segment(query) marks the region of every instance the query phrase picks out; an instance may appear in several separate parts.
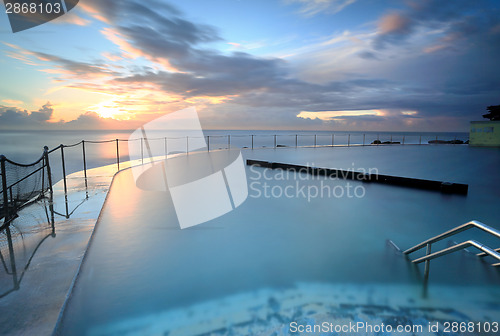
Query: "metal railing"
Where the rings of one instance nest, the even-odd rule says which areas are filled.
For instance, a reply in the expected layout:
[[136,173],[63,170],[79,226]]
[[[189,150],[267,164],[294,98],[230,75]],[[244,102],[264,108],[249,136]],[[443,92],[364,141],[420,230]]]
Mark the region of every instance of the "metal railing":
[[471,221],[443,233],[427,240],[419,244],[415,245],[415,246],[404,251],[404,254],[409,254],[414,252],[434,243],[454,235],[472,228],[477,228],[486,232],[500,239],[500,233],[499,231],[476,220]]
[[[479,257],[483,257],[488,255],[500,261],[500,248],[493,249],[485,245],[474,240],[469,240],[454,245],[436,252],[432,253],[432,244],[467,230],[474,228],[479,229],[497,238],[500,238],[500,231],[475,220],[473,220],[462,225],[431,238],[408,249],[403,252],[407,256],[412,253],[421,249],[426,248],[426,255],[411,261],[416,264],[423,262],[425,262],[424,280],[427,281],[429,276],[430,260],[470,247],[474,247],[483,252],[476,255]],[[491,266],[500,266],[500,263],[496,263]]]

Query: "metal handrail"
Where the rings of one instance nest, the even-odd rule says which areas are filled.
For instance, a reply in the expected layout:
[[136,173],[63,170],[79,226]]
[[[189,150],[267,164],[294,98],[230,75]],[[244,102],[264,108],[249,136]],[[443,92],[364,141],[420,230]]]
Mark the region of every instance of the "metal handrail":
[[453,253],[453,252],[464,249],[470,246],[475,247],[480,250],[484,253],[493,257],[500,261],[500,254],[494,250],[485,245],[474,240],[470,240],[463,242],[436,252],[427,255],[417,259],[413,260],[413,263],[420,263],[425,261],[429,261],[447,254]]
[[[476,255],[476,256],[481,257],[483,257],[487,255],[486,253],[482,252],[477,254]],[[493,250],[496,252],[500,252],[500,248],[497,248]]]
[[499,231],[476,220],[473,220],[469,222],[429,239],[403,252],[405,254],[409,254],[413,252],[423,248],[429,245],[441,240],[474,227],[478,228],[490,234],[500,238],[500,231]]

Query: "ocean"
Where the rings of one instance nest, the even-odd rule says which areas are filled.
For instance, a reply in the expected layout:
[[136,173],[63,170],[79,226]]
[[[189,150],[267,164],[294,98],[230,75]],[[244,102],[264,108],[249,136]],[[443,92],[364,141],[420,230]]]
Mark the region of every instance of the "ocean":
[[[468,140],[468,133],[460,132],[349,132],[281,130],[277,131],[263,130],[204,130],[205,137],[210,137],[210,150],[232,147],[252,147],[252,143],[255,148],[281,146],[308,146],[343,145],[368,144],[376,140],[398,142],[408,144],[425,144],[432,139],[451,140],[458,139],[464,141]],[[68,145],[75,144],[83,140],[88,141],[102,141],[119,139],[119,152],[120,162],[129,161],[127,140],[133,131],[129,130],[63,131],[43,131],[39,130],[9,131],[1,130],[0,135],[0,153],[15,162],[26,164],[36,161],[42,154],[44,145],[52,150],[61,144]],[[87,169],[115,163],[117,155],[116,142],[106,143],[86,143],[86,159]],[[66,174],[83,170],[83,160],[82,145],[64,149]],[[61,151],[56,151],[49,156],[55,182],[62,178]]]

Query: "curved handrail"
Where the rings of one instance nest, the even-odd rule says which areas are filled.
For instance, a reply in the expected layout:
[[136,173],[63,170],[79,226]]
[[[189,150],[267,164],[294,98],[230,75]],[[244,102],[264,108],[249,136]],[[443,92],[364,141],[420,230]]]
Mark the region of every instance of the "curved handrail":
[[429,261],[447,254],[472,246],[497,259],[500,260],[500,254],[496,252],[492,249],[485,245],[474,240],[469,240],[459,244],[449,247],[434,253],[429,254],[420,258],[413,260],[413,263],[420,263],[425,261]]
[[409,254],[420,249],[425,247],[429,244],[432,244],[436,242],[474,227],[478,228],[490,234],[500,238],[500,231],[499,231],[476,220],[473,220],[469,222],[459,226],[427,240],[411,248],[404,251],[403,254]]

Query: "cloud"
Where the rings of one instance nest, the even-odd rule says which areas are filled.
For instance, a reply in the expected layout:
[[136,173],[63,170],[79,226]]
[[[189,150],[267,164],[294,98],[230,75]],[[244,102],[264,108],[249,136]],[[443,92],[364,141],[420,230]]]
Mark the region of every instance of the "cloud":
[[78,118],[74,120],[65,123],[61,126],[65,129],[75,129],[92,130],[129,129],[133,129],[137,127],[137,122],[125,120],[118,121],[110,118],[104,118],[98,115],[97,113],[88,111],[78,116]]
[[[411,119],[414,127],[431,125],[432,121],[459,120],[463,130],[472,115],[479,115],[485,106],[495,104],[500,75],[494,56],[500,53],[500,30],[492,12],[480,11],[475,3],[458,0],[459,11],[449,4],[433,1],[412,2],[407,8],[388,12],[374,25],[326,36],[313,45],[297,49],[294,57],[258,57],[246,52],[230,52],[214,50],[210,43],[224,41],[217,29],[211,26],[187,20],[184,14],[170,5],[160,2],[153,12],[150,5],[136,0],[123,0],[119,6],[110,1],[87,0],[83,9],[106,24],[101,33],[118,47],[103,53],[103,60],[83,61],[36,51],[29,51],[13,46],[12,55],[38,65],[52,64],[52,68],[42,68],[65,82],[64,86],[112,96],[113,104],[123,107],[125,114],[145,119],[195,104],[210,127],[225,128],[233,127],[244,128],[358,127],[370,125],[384,130],[391,126],[404,128]],[[89,111],[63,127],[99,128],[125,125],[100,116]],[[296,118],[301,111],[349,111],[353,110],[390,111],[382,115],[365,115],[310,119]],[[44,116],[15,110],[4,118],[19,118],[50,127]],[[349,1],[311,1],[303,4],[327,5],[330,11]],[[417,115],[401,111],[418,111]],[[458,125],[447,121],[449,127]]]
[[300,13],[307,17],[311,17],[316,15],[320,13],[326,13],[333,14],[337,13],[341,11],[348,6],[357,1],[355,0],[286,0],[285,3],[297,3],[301,5]]
[[378,110],[350,110],[348,111],[301,111],[297,116],[298,118],[309,119],[318,119],[322,120],[327,121],[335,119],[343,119],[363,116],[361,117],[372,116],[378,116],[383,115],[383,112]]
[[[489,31],[494,31],[494,27],[498,24],[498,10],[484,11],[489,5],[486,0],[480,0],[472,2],[467,0],[458,0],[450,2],[445,2],[438,0],[424,0],[418,1],[415,0],[407,2],[408,6],[405,10],[401,10],[397,12],[390,12],[381,17],[377,24],[378,35],[373,41],[374,49],[382,49],[388,46],[409,41],[415,34],[423,34],[438,35],[439,44],[446,43],[449,45],[463,39],[472,38]],[[444,48],[434,47],[431,51],[436,51]]]
[[380,32],[380,34],[384,35],[393,34],[407,34],[410,32],[411,22],[409,15],[403,15],[399,13],[391,13],[386,15],[381,18],[378,24],[378,28]]
[[12,106],[13,105],[22,105],[23,103],[22,101],[9,99],[5,99],[1,101],[7,104]]
[[51,104],[49,102],[44,105],[38,110],[29,112],[15,107],[0,106],[0,128],[6,129],[27,128],[36,128],[42,126],[48,122],[51,118],[54,111]]
[[[47,53],[27,50],[18,46],[10,44],[5,44],[15,50],[7,52],[7,55],[12,58],[20,60],[27,64],[38,66],[43,65],[39,62],[51,62],[55,67],[42,69],[41,71],[54,74],[64,75],[71,78],[75,78],[80,80],[92,77],[117,75],[117,73],[110,70],[108,66],[103,63],[95,63],[81,62],[72,60]],[[29,56],[33,56],[30,60]]]
[[0,129],[16,130],[17,129],[40,130],[83,130],[114,129],[133,129],[138,127],[138,123],[133,121],[120,121],[109,118],[103,118],[94,112],[88,111],[80,115],[76,119],[67,122],[61,121],[56,121],[52,120],[54,115],[54,109],[51,103],[48,102],[39,109],[35,111],[28,111],[16,107],[0,106]]
[[114,27],[103,29],[103,34],[114,43],[121,47],[125,54],[130,54],[135,57],[144,56],[152,60],[163,60],[169,63],[182,63],[182,59],[188,58],[199,53],[193,46],[222,40],[215,27],[186,20],[178,9],[164,2],[150,1],[146,4],[141,1],[129,0],[121,1],[119,5],[110,1],[90,0],[85,3],[84,9],[91,14],[98,14],[101,20],[110,24]]
[[76,11],[71,11],[63,15],[52,21],[52,23],[59,24],[69,24],[81,26],[88,26],[91,22],[91,21],[84,18],[83,18],[76,13]]

